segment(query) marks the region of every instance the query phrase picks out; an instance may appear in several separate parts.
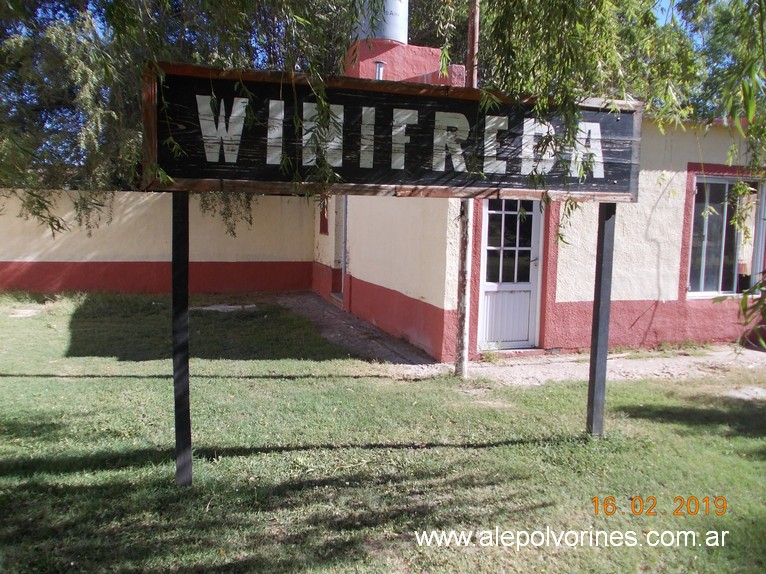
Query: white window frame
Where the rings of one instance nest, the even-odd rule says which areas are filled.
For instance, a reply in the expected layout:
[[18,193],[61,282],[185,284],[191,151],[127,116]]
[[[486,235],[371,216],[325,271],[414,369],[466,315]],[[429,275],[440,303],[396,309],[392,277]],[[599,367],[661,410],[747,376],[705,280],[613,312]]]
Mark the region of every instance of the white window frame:
[[[766,190],[764,182],[756,179],[757,195],[756,214],[753,233],[751,239],[754,245],[752,267],[752,277],[760,277],[764,270],[764,243],[766,239]],[[690,228],[689,261],[687,291],[687,299],[707,299],[724,295],[737,297],[742,295],[736,291],[691,291],[691,284],[693,258],[692,256],[694,229],[694,211]],[[753,181],[748,177],[707,176],[699,175],[695,178],[694,191],[696,195],[699,183],[708,184],[726,184],[731,187],[739,181]],[[741,232],[737,229],[735,240],[738,246],[741,240]],[[693,201],[692,211],[696,208],[696,201]],[[728,208],[725,216],[729,219]],[[701,267],[704,268],[704,259]],[[723,256],[720,263],[723,264]]]

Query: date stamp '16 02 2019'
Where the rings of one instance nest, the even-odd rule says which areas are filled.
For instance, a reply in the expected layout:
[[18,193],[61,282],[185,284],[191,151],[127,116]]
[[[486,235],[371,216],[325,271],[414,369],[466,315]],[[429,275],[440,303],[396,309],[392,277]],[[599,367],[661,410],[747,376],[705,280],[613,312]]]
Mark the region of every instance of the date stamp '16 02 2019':
[[[658,502],[655,496],[640,497],[636,496],[629,497],[624,505],[619,504],[615,496],[607,496],[602,498],[593,496],[592,501],[595,515],[603,514],[609,516],[617,514],[626,515],[643,515],[648,516],[667,515],[671,508],[670,504],[665,510],[661,504],[658,509]],[[672,516],[701,515],[709,515],[714,514],[720,516],[726,514],[728,506],[726,498],[722,496],[705,496],[701,498],[696,496],[677,496],[673,498],[672,509]]]

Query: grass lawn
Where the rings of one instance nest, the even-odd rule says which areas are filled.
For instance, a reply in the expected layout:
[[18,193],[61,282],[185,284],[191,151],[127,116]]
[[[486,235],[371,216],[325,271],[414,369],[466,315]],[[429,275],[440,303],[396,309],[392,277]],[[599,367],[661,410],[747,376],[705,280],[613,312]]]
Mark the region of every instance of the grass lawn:
[[[181,490],[174,485],[170,299],[158,296],[71,295],[48,298],[0,294],[0,572],[711,572],[766,572],[766,403],[727,398],[725,392],[739,386],[765,386],[764,372],[731,371],[725,379],[608,383],[606,438],[595,442],[583,436],[587,384],[581,381],[530,388],[502,388],[488,381],[444,378],[413,382],[395,380],[318,337],[310,325],[269,302],[232,314],[191,313],[191,396],[195,454],[193,487]],[[415,532],[445,530],[497,531],[568,533],[561,543],[504,547],[484,537],[472,546],[419,547]],[[679,538],[677,531],[699,532],[698,545],[649,546],[663,530],[666,543]],[[588,545],[588,535],[609,532],[613,542],[633,531],[637,545]],[[728,532],[721,547],[704,545],[707,532]],[[696,515],[693,501],[677,516],[675,497],[700,500]],[[570,531],[585,532],[585,544],[566,544]],[[604,498],[614,496],[614,515],[604,514]],[[647,514],[653,496],[655,515]],[[592,498],[600,498],[598,516]]]

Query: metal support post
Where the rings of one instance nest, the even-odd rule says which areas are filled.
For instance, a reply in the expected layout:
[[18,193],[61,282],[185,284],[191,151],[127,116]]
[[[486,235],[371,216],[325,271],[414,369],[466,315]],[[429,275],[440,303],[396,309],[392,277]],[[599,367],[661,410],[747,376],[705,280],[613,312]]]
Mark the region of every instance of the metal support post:
[[175,427],[176,484],[180,486],[190,486],[192,482],[192,454],[189,375],[189,193],[185,191],[172,192],[172,330]]
[[616,210],[616,203],[600,203],[596,260],[596,267],[589,378],[586,431],[592,436],[597,438],[603,435],[607,357],[611,298],[611,290]]

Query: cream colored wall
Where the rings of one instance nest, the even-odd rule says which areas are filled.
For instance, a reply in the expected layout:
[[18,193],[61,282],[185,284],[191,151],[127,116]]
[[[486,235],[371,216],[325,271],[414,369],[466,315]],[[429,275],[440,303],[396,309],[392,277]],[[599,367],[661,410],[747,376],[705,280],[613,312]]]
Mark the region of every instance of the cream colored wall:
[[[708,129],[686,125],[686,131],[669,129],[664,135],[651,121],[643,121],[642,130],[638,203],[617,205],[612,295],[613,300],[674,300],[678,298],[684,211],[688,163],[726,164],[733,141],[730,130],[719,125]],[[589,301],[593,299],[598,205],[585,203],[570,219],[563,231],[568,244],[559,244],[556,302]],[[734,164],[746,164],[745,155],[739,154]]]
[[443,309],[451,310],[456,309],[459,242],[459,200],[424,198],[348,197],[348,270],[355,278],[386,287]]
[[339,196],[333,196],[328,201],[327,209],[328,223],[328,235],[323,235],[319,233],[320,225],[320,209],[319,204],[315,201],[314,214],[315,218],[314,227],[314,248],[313,255],[315,261],[331,268],[340,268],[341,264],[339,257],[340,250],[337,245],[336,228],[338,221],[337,207],[343,201],[343,197]]
[[[139,193],[121,193],[116,193],[112,224],[103,223],[88,237],[86,231],[75,224],[73,211],[61,210],[60,214],[70,225],[70,230],[52,237],[49,231],[35,221],[14,217],[19,211],[18,199],[9,199],[0,218],[0,261],[169,261],[171,256],[171,199],[169,194]],[[202,214],[195,198],[191,198],[190,221],[190,260],[195,261],[311,261],[313,254],[314,204],[301,198],[260,197],[253,206],[253,226],[238,225],[236,239],[228,236],[220,219]],[[60,205],[66,208],[68,199],[62,198]]]

